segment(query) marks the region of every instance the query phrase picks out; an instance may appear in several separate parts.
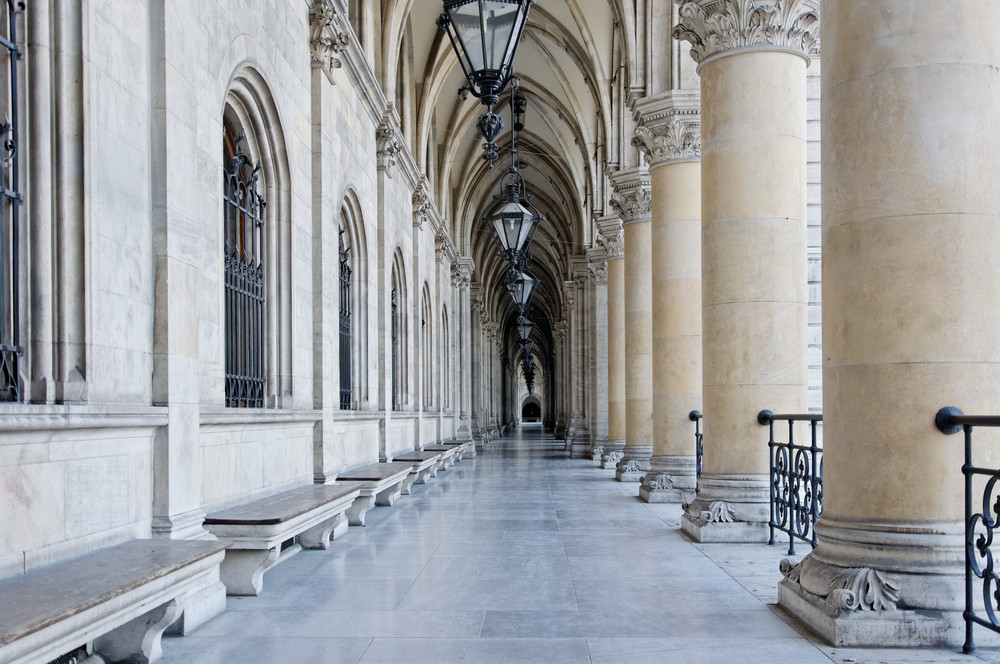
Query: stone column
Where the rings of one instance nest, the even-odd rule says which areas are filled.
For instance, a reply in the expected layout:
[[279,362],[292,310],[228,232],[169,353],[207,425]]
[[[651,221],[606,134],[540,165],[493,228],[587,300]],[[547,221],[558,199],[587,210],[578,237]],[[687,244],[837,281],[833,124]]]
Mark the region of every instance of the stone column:
[[567,434],[568,428],[566,416],[566,397],[568,389],[568,375],[565,351],[566,341],[566,321],[559,321],[555,323],[553,334],[555,349],[555,359],[554,366],[556,378],[556,387],[555,401],[557,414],[556,418],[555,435],[556,439],[564,439]]
[[689,502],[695,498],[696,479],[696,444],[689,412],[702,409],[701,262],[701,142],[698,91],[676,91],[638,102],[636,110],[645,123],[637,129],[633,144],[643,152],[650,166],[652,193],[652,264],[657,267],[652,273],[653,293],[653,453],[650,472],[643,477],[639,497],[646,502]]
[[608,285],[607,254],[603,248],[596,247],[588,251],[588,268],[591,272],[593,288],[592,293],[591,314],[588,319],[589,325],[588,333],[590,350],[587,356],[588,365],[587,369],[591,376],[591,389],[587,390],[589,412],[591,413],[591,458],[596,460],[601,458],[606,450],[608,441],[608,300]]
[[575,296],[573,339],[574,384],[574,431],[571,444],[571,456],[579,458],[589,457],[591,453],[590,413],[587,401],[589,373],[587,369],[590,358],[587,332],[589,316],[589,273],[584,261],[580,259],[574,272]]
[[476,443],[476,447],[481,450],[485,442],[483,435],[484,424],[482,411],[483,399],[482,395],[483,381],[484,335],[483,324],[486,320],[482,299],[482,288],[480,284],[471,284],[470,288],[471,320],[470,332],[472,349],[470,366],[471,380],[471,404],[470,419],[472,436]]
[[650,178],[647,169],[638,167],[621,170],[611,175],[615,191],[611,203],[622,219],[624,228],[625,384],[626,416],[626,436],[623,456],[616,466],[616,480],[638,482],[650,468],[649,460],[652,454],[652,303],[651,204]]
[[[971,415],[996,414],[1000,377],[1000,352],[995,335],[1000,324],[1000,263],[1000,203],[996,186],[1000,173],[995,110],[1000,106],[1000,4],[986,0],[957,0],[929,13],[917,0],[898,0],[890,4],[845,0],[824,21],[822,101],[823,135],[823,303],[824,507],[816,531],[820,545],[798,565],[783,564],[785,578],[779,585],[779,603],[826,639],[839,645],[893,645],[958,644],[963,639],[963,444],[960,436],[945,437],[934,428],[935,411],[949,405]],[[973,461],[994,468],[999,448],[993,429],[976,428]]]
[[459,257],[452,267],[452,281],[455,288],[457,321],[452,330],[452,337],[455,341],[457,359],[456,363],[457,383],[455,392],[457,399],[455,407],[459,415],[457,438],[461,440],[473,440],[471,425],[471,376],[470,367],[472,362],[471,343],[472,332],[471,323],[471,310],[470,279],[474,263],[470,257]]
[[765,408],[774,412],[799,413],[807,411],[806,143],[806,67],[816,39],[807,30],[818,27],[813,0],[777,0],[762,6],[743,0],[682,0],[675,36],[692,42],[691,54],[699,64],[702,99],[702,190],[704,463],[699,497],[686,508],[681,527],[697,541],[766,541],[769,512],[769,459],[766,433],[756,421],[756,413]]
[[625,327],[624,292],[625,288],[624,267],[624,234],[621,219],[616,215],[597,219],[599,239],[607,255],[607,297],[608,413],[608,441],[600,459],[602,468],[614,468],[623,455],[626,431],[625,400]]

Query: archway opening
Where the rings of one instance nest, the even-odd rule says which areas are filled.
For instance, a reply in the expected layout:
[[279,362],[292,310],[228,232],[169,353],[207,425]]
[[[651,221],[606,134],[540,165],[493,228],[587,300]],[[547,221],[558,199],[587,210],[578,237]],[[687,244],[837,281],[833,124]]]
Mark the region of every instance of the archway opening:
[[534,401],[528,401],[523,404],[522,409],[521,418],[522,422],[541,422],[541,409],[540,404]]

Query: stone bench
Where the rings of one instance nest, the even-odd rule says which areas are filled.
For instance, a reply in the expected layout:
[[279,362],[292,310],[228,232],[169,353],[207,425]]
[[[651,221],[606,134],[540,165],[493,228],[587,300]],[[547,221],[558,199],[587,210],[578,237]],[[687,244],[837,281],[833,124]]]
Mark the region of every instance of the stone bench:
[[416,480],[416,475],[411,473],[412,464],[407,462],[389,462],[373,464],[337,475],[336,483],[346,486],[358,486],[361,492],[347,512],[349,525],[358,526],[365,526],[365,513],[375,505],[391,506],[404,490],[408,495],[411,484]]
[[51,661],[92,641],[94,651],[110,662],[150,663],[161,658],[161,634],[183,613],[185,596],[218,584],[219,569],[228,541],[134,540],[0,581],[0,664],[21,664]]
[[221,539],[231,540],[233,544],[226,554],[221,567],[221,577],[229,595],[257,595],[262,591],[263,572],[304,548],[313,549],[327,549],[330,539],[344,533],[348,526],[344,516],[360,493],[360,487],[356,485],[308,485],[209,515],[205,521],[205,528]]
[[[443,464],[444,458],[443,453],[438,451],[433,452],[416,450],[418,451],[410,451],[394,455],[393,461],[402,462],[406,462],[411,464],[411,473],[414,477],[414,481],[410,484],[425,484],[428,479],[435,477],[438,469]],[[402,492],[407,496],[410,490],[408,488]]]
[[442,453],[442,464],[439,470],[447,470],[453,465],[456,460],[458,450],[459,449],[453,446],[441,445],[432,445],[424,447],[424,451],[437,452]]
[[476,457],[476,451],[474,441],[470,440],[465,441],[444,441],[442,445],[456,448],[456,461],[460,461],[467,457]]

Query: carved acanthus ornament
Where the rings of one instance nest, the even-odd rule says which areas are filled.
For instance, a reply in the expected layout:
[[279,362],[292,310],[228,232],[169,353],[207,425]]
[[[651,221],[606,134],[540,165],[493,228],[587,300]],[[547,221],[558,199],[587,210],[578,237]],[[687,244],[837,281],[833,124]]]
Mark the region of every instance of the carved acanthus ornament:
[[692,47],[690,53],[694,60],[701,66],[714,55],[738,49],[790,50],[807,58],[819,54],[819,25],[818,0],[679,0],[680,23],[673,30],[674,39],[690,41]]
[[310,11],[310,49],[313,64],[322,67],[326,72],[332,81],[332,70],[343,66],[339,55],[350,45],[350,40],[345,28],[343,17],[338,13],[331,0],[315,0]]
[[435,235],[435,258],[436,262],[441,263],[447,257],[450,261],[454,261],[455,252],[453,246],[447,233],[443,227],[438,229]]
[[396,157],[402,149],[399,141],[397,132],[390,121],[386,118],[382,122],[377,129],[376,139],[377,155],[377,165],[379,170],[383,170],[388,177],[392,178],[392,170],[396,164]]
[[643,478],[645,486],[651,490],[670,490],[674,488],[674,481],[666,474],[659,474],[651,477],[648,475]]
[[622,219],[623,225],[637,221],[645,221],[651,219],[651,189],[648,183],[617,189],[609,202]]
[[653,130],[643,126],[636,127],[632,145],[642,151],[647,162],[651,167],[673,162],[701,160],[701,143],[700,120],[673,118],[665,124]]
[[[838,611],[888,611],[895,610],[899,599],[900,583],[898,578],[888,573],[871,568],[849,568],[829,579],[826,594],[809,593],[824,598],[832,608]],[[779,568],[786,582],[801,584],[804,568],[813,562],[808,556],[797,564],[787,559],[781,561]]]
[[737,520],[729,504],[723,501],[716,501],[709,504],[709,509],[701,513],[701,519],[703,524],[712,523],[731,523]]
[[430,192],[425,178],[422,177],[412,195],[413,213],[413,225],[419,228],[430,218],[431,204]]
[[454,287],[460,290],[468,290],[470,285],[471,271],[467,265],[461,262],[453,264],[451,269],[452,283]]
[[623,458],[624,452],[620,450],[613,451],[607,452],[604,456],[602,460],[606,465],[613,465],[617,466],[618,462]]
[[597,224],[599,236],[598,237],[598,242],[603,248],[606,254],[608,260],[622,258],[624,255],[624,231],[622,222],[620,218],[615,217],[598,220]]

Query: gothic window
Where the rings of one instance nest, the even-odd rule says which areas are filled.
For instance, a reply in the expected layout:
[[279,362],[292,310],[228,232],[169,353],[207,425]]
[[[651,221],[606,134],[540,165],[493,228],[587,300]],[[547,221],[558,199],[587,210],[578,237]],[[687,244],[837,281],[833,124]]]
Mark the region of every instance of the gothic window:
[[352,326],[351,270],[350,261],[350,255],[351,247],[345,238],[346,229],[341,228],[339,235],[339,271],[340,293],[339,318],[340,340],[339,352],[340,410],[349,410],[352,406]]
[[265,342],[266,331],[264,248],[264,217],[265,201],[258,191],[259,161],[255,164],[246,152],[245,135],[237,132],[228,117],[224,123],[224,238],[225,292],[225,400],[228,407],[263,408],[266,379]]
[[436,374],[433,353],[433,337],[432,316],[430,306],[429,287],[425,284],[421,311],[420,332],[422,356],[420,360],[422,383],[422,406],[425,411],[431,410],[434,402],[434,379]]
[[398,361],[400,353],[398,349],[399,335],[398,313],[397,300],[397,289],[394,282],[391,294],[390,325],[391,325],[391,369],[392,383],[391,387],[392,401],[392,410],[397,410],[399,403],[399,394],[400,382]]
[[20,299],[21,293],[19,255],[21,230],[19,213],[22,200],[19,179],[18,148],[19,133],[18,80],[18,62],[21,55],[15,31],[16,9],[13,0],[5,0],[0,6],[0,232],[0,323],[0,401],[17,402],[24,400],[19,376],[24,353],[20,337]]

